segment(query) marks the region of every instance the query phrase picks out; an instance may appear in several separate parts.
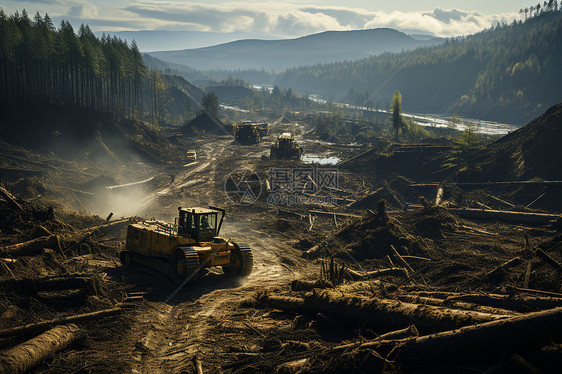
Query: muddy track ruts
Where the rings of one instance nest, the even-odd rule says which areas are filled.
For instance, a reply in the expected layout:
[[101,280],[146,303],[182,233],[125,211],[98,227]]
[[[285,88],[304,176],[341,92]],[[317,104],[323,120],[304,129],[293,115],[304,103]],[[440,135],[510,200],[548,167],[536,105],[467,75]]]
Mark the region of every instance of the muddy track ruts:
[[[211,330],[221,323],[226,323],[231,320],[231,315],[240,315],[240,301],[254,296],[258,291],[268,287],[286,285],[300,273],[307,271],[307,265],[303,262],[291,260],[291,270],[282,264],[285,258],[298,258],[297,251],[293,248],[276,232],[264,232],[251,220],[238,220],[230,218],[225,223],[221,235],[236,241],[248,243],[252,249],[254,256],[254,265],[252,273],[247,279],[239,281],[224,277],[221,270],[215,269],[196,284],[185,286],[169,304],[164,302],[177,286],[170,283],[161,288],[155,285],[157,300],[148,302],[136,322],[136,326],[143,331],[132,350],[131,371],[139,373],[149,372],[154,373],[180,372],[187,367],[192,357],[197,354],[209,354],[220,348],[212,343]],[[155,203],[157,196],[167,195],[177,199],[177,204],[186,204],[195,197],[203,205],[203,199],[209,204],[215,204],[217,199],[224,199],[223,193],[216,181],[225,177],[219,174],[228,172],[222,164],[228,159],[228,165],[234,167],[247,165],[245,159],[250,152],[253,160],[258,159],[266,147],[262,145],[256,149],[245,149],[244,154],[230,145],[231,139],[221,139],[217,142],[205,143],[200,151],[200,164],[175,176],[173,182],[150,195]],[[217,164],[224,167],[218,169]]]

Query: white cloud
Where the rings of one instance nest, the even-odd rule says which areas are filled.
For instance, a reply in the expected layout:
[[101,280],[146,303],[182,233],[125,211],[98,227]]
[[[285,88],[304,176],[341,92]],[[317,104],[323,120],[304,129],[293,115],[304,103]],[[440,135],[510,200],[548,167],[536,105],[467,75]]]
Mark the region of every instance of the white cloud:
[[377,12],[371,20],[365,24],[365,28],[388,27],[404,30],[417,30],[427,32],[442,37],[473,34],[491,26],[498,22],[502,23],[504,22],[508,23],[515,19],[519,18],[518,13],[511,13],[490,15],[486,15],[471,11],[445,10],[437,8],[432,12],[400,12],[396,11],[391,13]]
[[181,23],[198,24],[201,30],[222,32],[241,31],[257,32],[285,36],[296,36],[330,29],[337,30],[344,28],[337,18],[320,12],[314,13],[301,10],[296,6],[276,3],[261,3],[257,6],[249,3],[232,3],[224,5],[213,4],[166,2],[147,2],[136,3],[126,8],[130,12],[142,17],[176,24]]
[[68,2],[70,8],[67,14],[70,17],[76,18],[93,19],[98,17],[98,8],[93,4],[86,1],[74,1],[72,0]]
[[58,0],[15,0],[14,2],[36,3],[43,4],[50,4],[48,5],[58,4],[58,5],[62,4],[62,1]]
[[178,29],[182,23],[186,23],[186,28],[222,32],[243,31],[269,34],[287,37],[293,37],[330,30],[344,30],[386,27],[407,31],[419,31],[431,33],[440,36],[451,36],[471,34],[482,30],[498,22],[510,22],[518,17],[517,13],[485,15],[477,12],[438,8],[432,11],[405,12],[397,11],[389,12],[369,12],[364,10],[341,7],[315,6],[300,6],[295,4],[261,3],[240,2],[234,3],[213,4],[167,1],[143,1],[124,8],[137,16],[149,19],[162,25],[169,24]]
[[[44,4],[42,12],[48,11],[51,16],[68,19],[74,23],[87,22],[93,29],[114,30],[161,29],[180,30],[193,30],[223,32],[233,32],[237,31],[284,37],[296,37],[329,30],[352,30],[383,27],[393,28],[407,32],[424,32],[446,37],[478,32],[497,23],[509,22],[520,17],[518,13],[488,14],[472,11],[439,8],[425,11],[368,11],[364,9],[341,6],[318,5],[321,1],[309,0],[313,5],[303,5],[294,0],[292,3],[262,2],[243,0],[236,2],[213,2],[209,3],[189,1],[167,0],[112,0],[108,2],[96,2],[92,0],[27,0],[23,1],[5,0],[9,4],[33,3]],[[358,4],[350,0],[348,4]]]

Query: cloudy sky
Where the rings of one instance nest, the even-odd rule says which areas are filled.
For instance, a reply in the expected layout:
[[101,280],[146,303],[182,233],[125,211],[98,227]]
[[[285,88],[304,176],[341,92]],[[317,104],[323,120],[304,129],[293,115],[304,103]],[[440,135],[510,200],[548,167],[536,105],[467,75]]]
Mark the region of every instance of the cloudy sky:
[[31,0],[27,1],[3,0],[0,6],[8,14],[25,8],[31,16],[38,10],[41,14],[48,13],[58,24],[62,18],[68,20],[76,27],[85,22],[95,31],[156,30],[178,30],[228,32],[245,32],[276,37],[296,37],[328,30],[347,30],[386,27],[394,28],[406,32],[416,32],[431,33],[438,36],[453,36],[475,33],[498,22],[510,22],[519,16],[519,9],[530,5],[534,1],[506,0],[396,0],[392,1],[364,0],[349,0],[257,1],[250,0],[232,1],[217,0],[197,1],[150,0],[144,1],[116,0]]

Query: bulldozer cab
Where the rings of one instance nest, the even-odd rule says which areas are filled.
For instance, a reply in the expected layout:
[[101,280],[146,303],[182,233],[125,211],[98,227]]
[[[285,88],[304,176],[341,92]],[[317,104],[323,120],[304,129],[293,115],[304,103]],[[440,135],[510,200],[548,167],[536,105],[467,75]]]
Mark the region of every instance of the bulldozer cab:
[[[199,208],[180,208],[179,207],[178,231],[178,235],[194,239],[198,242],[204,242],[213,240],[213,238],[218,236],[224,215],[224,210]],[[219,220],[218,213],[221,212],[222,214]]]
[[288,150],[292,148],[293,148],[294,140],[292,134],[288,133],[283,133],[279,136],[278,141],[278,145],[279,149],[284,150]]

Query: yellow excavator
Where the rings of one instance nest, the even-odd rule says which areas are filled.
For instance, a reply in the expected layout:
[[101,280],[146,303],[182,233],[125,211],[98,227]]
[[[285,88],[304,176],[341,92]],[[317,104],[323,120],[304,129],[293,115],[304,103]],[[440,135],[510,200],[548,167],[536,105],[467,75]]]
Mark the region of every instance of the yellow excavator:
[[253,265],[253,255],[249,246],[235,243],[220,237],[219,234],[226,210],[220,208],[209,206],[209,208],[178,208],[179,216],[174,224],[152,220],[128,225],[126,244],[126,249],[120,253],[120,259],[123,266],[129,266],[134,263],[139,263],[154,269],[176,280],[187,280],[193,283],[203,274],[203,270],[212,266],[221,266],[226,276],[235,277],[247,277],[251,273]]

